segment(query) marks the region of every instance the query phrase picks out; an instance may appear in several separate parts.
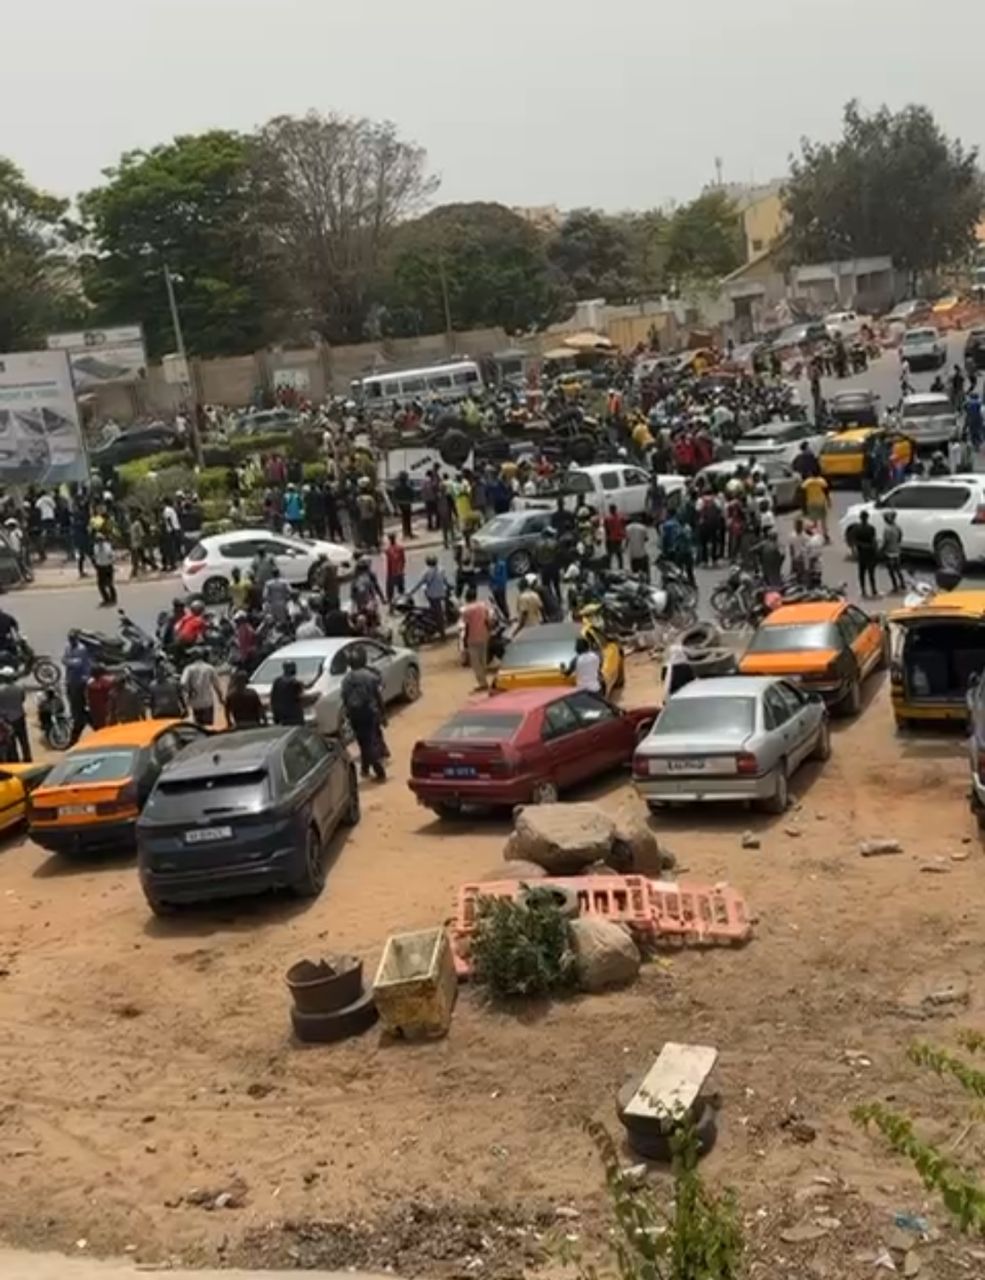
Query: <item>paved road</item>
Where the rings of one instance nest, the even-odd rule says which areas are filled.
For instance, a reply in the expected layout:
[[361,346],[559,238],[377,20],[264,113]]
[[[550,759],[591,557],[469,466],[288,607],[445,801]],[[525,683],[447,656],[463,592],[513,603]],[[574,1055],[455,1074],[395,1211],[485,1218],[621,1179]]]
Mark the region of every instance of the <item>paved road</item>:
[[[49,590],[30,588],[7,597],[5,604],[15,615],[37,651],[59,655],[64,646],[66,630],[72,625],[115,630],[115,619],[111,610],[99,608],[95,582],[90,578],[77,587]],[[169,607],[172,597],[182,594],[179,582],[175,579],[121,585],[120,602],[140,624],[153,628],[158,612]],[[840,381],[825,379],[824,394],[840,389],[866,387],[880,394],[884,405],[893,404],[899,396],[899,363],[895,353],[888,353],[872,364],[866,374]],[[844,549],[836,540],[824,557],[824,580],[835,583],[847,580],[854,594],[854,566],[846,560]],[[834,495],[833,531],[840,515],[860,495],[850,490],[837,490]],[[423,571],[427,551],[413,548],[408,555],[408,579],[411,585]],[[702,599],[708,599],[723,570],[698,570]],[[951,337],[948,366],[960,360],[964,339],[961,334]],[[916,374],[913,380],[919,390],[929,388],[933,374]],[[780,521],[781,538],[793,519],[785,515]],[[451,555],[439,553],[445,563],[451,568]],[[804,384],[805,401],[809,401],[809,390]]]

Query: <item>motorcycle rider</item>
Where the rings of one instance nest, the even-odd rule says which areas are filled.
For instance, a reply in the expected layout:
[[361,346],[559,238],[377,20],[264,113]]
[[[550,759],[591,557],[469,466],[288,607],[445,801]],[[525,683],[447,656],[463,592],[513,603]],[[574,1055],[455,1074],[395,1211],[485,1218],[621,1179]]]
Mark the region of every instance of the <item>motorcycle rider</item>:
[[163,718],[182,718],[186,713],[186,706],[179,679],[171,667],[166,663],[158,661],[155,667],[155,675],[149,687],[149,705],[151,717],[156,719]]
[[423,587],[427,603],[438,638],[445,640],[445,616],[446,602],[449,591],[449,585],[444,572],[434,555],[428,555],[426,559],[425,573],[409,593],[412,597]]
[[235,633],[235,644],[238,655],[238,664],[247,670],[251,669],[256,656],[258,645],[257,632],[245,610],[240,610],[234,615]]

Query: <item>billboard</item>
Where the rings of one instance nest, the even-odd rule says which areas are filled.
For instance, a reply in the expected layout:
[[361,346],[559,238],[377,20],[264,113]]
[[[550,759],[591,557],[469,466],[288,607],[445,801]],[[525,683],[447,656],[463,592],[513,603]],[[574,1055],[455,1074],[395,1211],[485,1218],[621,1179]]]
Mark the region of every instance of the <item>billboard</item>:
[[70,357],[76,388],[81,391],[90,391],[101,385],[114,384],[131,384],[143,378],[146,367],[146,355],[141,325],[132,325],[105,329],[54,334],[47,337],[47,345],[50,350],[66,351]]
[[24,485],[32,483],[48,486],[61,483],[88,480],[88,465],[83,442],[68,353],[63,351],[0,354],[0,485]]

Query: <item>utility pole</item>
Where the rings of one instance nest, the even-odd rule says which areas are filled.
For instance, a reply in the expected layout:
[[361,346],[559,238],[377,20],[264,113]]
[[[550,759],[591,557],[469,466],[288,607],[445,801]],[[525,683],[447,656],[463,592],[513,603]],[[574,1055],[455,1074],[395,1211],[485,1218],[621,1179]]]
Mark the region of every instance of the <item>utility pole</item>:
[[196,466],[202,467],[203,463],[202,447],[199,429],[198,411],[199,407],[197,393],[194,380],[187,356],[174,287],[173,278],[166,262],[163,267],[163,272],[169,304],[176,348],[187,375],[189,394],[191,404],[190,423],[192,450]]
[[439,253],[438,260],[439,277],[441,286],[445,320],[446,334],[450,339],[453,338],[453,332],[451,311],[444,260],[443,254]]

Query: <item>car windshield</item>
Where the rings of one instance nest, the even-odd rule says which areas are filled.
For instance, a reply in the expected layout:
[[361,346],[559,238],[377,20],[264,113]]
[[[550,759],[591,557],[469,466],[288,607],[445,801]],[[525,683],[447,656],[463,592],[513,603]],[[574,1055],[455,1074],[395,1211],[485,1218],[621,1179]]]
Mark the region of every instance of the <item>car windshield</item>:
[[932,417],[953,413],[951,405],[947,399],[943,397],[939,400],[904,404],[903,416],[908,419]]
[[434,736],[437,741],[459,741],[480,740],[505,741],[511,738],[522,723],[522,716],[518,714],[499,714],[481,711],[464,711],[459,713],[444,725]]
[[[321,674],[325,661],[324,655],[315,654],[306,656],[297,656],[291,659],[297,668],[296,674],[301,683],[307,687],[313,684]],[[282,674],[285,659],[275,654],[264,661],[250,678],[250,683],[256,685],[271,685],[275,678]]]
[[935,340],[937,336],[937,330],[926,328],[922,329],[908,331],[904,336],[903,340],[904,344],[911,344],[924,343]]
[[502,664],[503,668],[536,667],[555,667],[571,661],[575,655],[574,639],[525,639],[521,633],[507,648]]
[[136,753],[132,748],[96,752],[75,752],[61,759],[47,776],[44,785],[109,782],[122,780],[132,776]]
[[748,647],[748,653],[774,653],[804,651],[822,651],[840,648],[839,632],[833,622],[764,625],[755,632]]
[[712,734],[716,736],[744,738],[753,732],[755,721],[755,700],[747,696],[721,696],[717,697],[703,697],[671,698],[661,713],[653,730],[655,735],[692,733],[698,735]]

